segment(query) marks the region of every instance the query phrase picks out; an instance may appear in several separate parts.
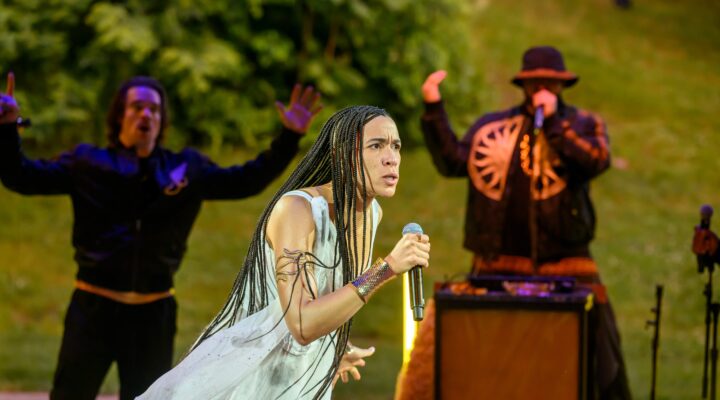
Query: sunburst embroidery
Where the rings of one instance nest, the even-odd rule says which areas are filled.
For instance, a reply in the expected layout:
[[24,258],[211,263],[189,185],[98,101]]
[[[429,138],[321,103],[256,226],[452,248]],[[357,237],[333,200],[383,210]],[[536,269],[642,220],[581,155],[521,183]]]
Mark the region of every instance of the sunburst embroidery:
[[[501,199],[505,190],[510,162],[523,126],[523,116],[519,115],[514,117],[486,124],[479,128],[473,138],[472,149],[468,162],[469,175],[476,189],[489,198],[497,201]],[[550,149],[545,140],[539,139],[532,149],[533,159],[541,159],[542,173],[538,170],[533,171],[533,182],[540,178],[541,185],[533,185],[532,195],[535,200],[544,200],[557,194],[566,187],[566,182],[554,171],[553,164],[561,162],[556,154]],[[529,147],[527,153],[531,152]]]
[[512,118],[485,124],[477,131],[473,138],[472,150],[468,162],[469,175],[476,189],[491,199],[499,201],[505,189],[507,178],[507,173],[518,136],[522,128],[523,116],[519,115]]

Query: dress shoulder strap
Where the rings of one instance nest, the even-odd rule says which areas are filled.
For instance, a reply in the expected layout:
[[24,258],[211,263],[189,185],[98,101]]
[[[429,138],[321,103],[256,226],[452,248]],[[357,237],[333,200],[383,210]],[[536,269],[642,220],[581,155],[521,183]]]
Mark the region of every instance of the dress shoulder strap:
[[306,192],[301,190],[291,190],[293,191],[289,191],[282,195],[285,196],[292,195],[302,197],[306,199],[307,201],[312,203],[313,196]]

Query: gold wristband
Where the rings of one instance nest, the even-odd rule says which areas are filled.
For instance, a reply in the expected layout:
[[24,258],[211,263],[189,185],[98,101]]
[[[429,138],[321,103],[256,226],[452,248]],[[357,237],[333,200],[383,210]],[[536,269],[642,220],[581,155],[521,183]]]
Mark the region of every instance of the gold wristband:
[[395,275],[387,262],[381,258],[378,258],[374,264],[366,271],[355,279],[352,283],[361,299],[366,303],[371,293],[375,291],[379,287],[386,281]]

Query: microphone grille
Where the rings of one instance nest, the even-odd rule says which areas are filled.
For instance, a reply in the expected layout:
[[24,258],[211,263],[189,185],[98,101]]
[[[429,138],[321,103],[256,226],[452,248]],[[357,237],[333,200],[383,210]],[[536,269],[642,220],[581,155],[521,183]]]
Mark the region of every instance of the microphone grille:
[[710,205],[706,204],[703,204],[700,209],[700,213],[702,217],[707,218],[711,217],[713,214],[713,209]]
[[423,234],[423,230],[421,226],[416,223],[413,222],[406,224],[403,229],[402,232],[403,235],[412,233],[419,234]]

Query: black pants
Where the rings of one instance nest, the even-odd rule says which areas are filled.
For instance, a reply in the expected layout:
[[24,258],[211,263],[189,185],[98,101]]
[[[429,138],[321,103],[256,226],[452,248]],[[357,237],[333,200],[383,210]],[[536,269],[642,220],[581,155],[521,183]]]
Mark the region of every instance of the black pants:
[[594,327],[596,332],[595,345],[596,378],[599,392],[596,398],[603,400],[632,400],[626,369],[620,345],[620,338],[613,310],[609,302],[604,304],[597,304],[594,308],[595,316]]
[[65,328],[52,390],[50,396],[51,400],[94,400],[113,361],[117,361],[120,384],[120,400],[133,399],[144,392],[154,381],[172,367],[173,343],[176,327],[176,303],[173,297],[142,305],[126,305],[77,289],[73,294],[65,320]]

